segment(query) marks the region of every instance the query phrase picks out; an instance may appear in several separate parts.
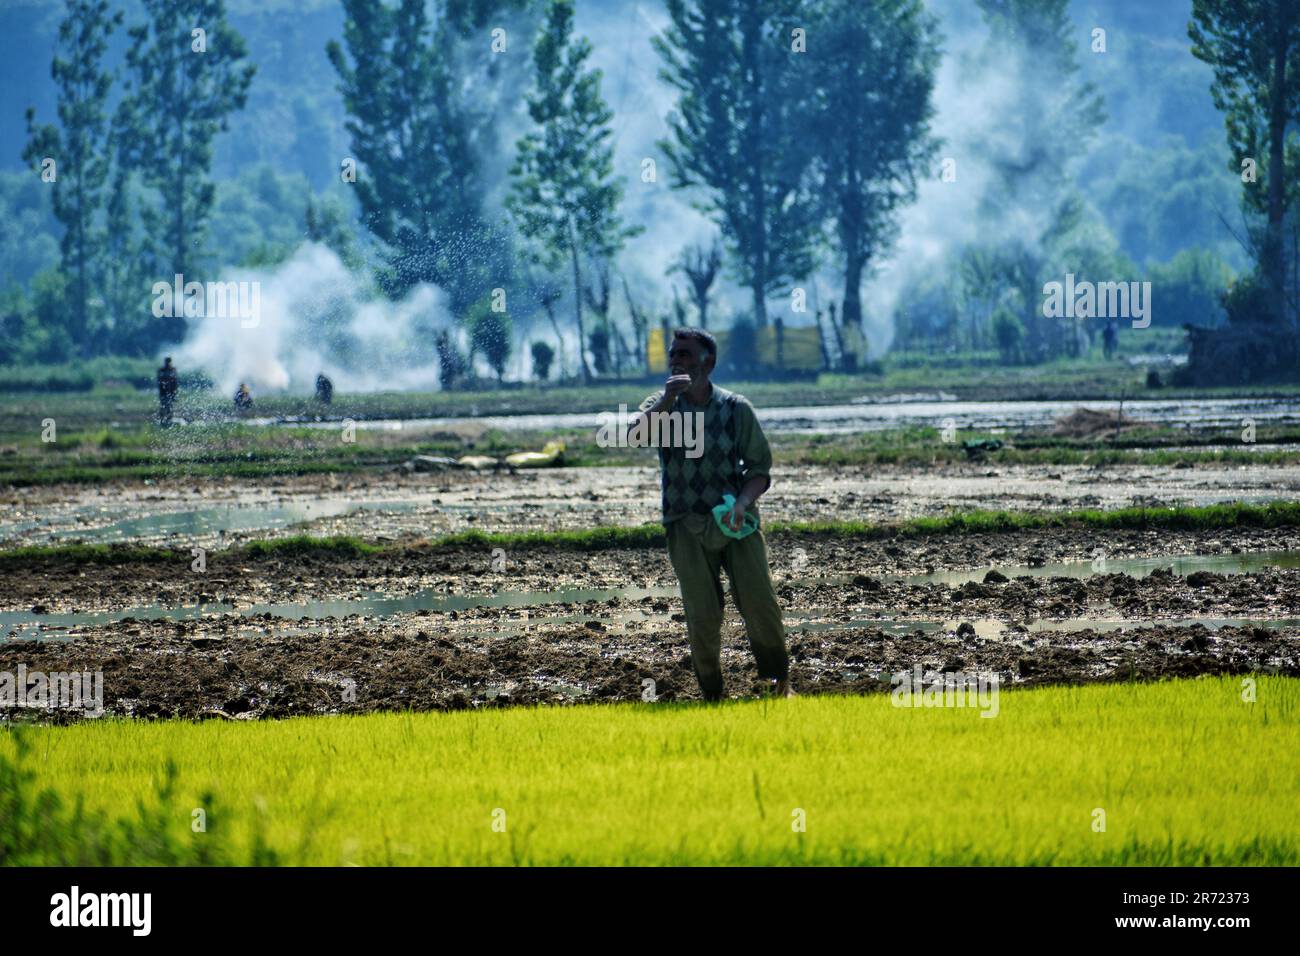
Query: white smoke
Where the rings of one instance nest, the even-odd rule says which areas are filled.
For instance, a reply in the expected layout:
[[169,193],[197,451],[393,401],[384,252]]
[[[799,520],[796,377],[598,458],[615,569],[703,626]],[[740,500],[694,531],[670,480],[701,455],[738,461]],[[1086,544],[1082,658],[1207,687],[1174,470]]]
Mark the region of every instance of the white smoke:
[[416,287],[403,299],[394,303],[374,295],[368,284],[350,272],[332,250],[320,244],[304,243],[282,264],[268,269],[236,269],[223,271],[221,281],[260,282],[260,314],[252,321],[221,317],[191,318],[188,338],[173,354],[180,369],[203,368],[222,391],[231,395],[240,383],[247,383],[255,395],[268,392],[312,393],[317,373],[325,372],[337,389],[350,392],[411,389],[432,390],[438,386],[438,366],[433,331],[451,323],[444,296],[438,288],[425,284]]
[[[957,50],[950,32],[945,38],[933,94],[935,112],[931,125],[933,135],[942,142],[932,174],[919,182],[916,201],[900,211],[898,238],[887,256],[874,264],[874,274],[863,292],[863,318],[872,356],[888,351],[894,337],[894,314],[900,296],[909,283],[926,273],[949,267],[952,252],[978,240],[1009,236],[1024,226],[992,220],[980,207],[995,178],[985,158],[990,137],[1006,131],[999,122],[1017,107],[1020,86],[1019,73],[1004,62],[978,69],[970,57],[988,34],[982,23],[973,32],[962,32]],[[955,181],[945,182],[941,176],[945,159],[951,162]],[[837,298],[842,290],[842,279],[836,288]]]
[[[245,379],[255,389],[309,392],[317,372],[325,371],[342,390],[436,387],[438,369],[432,333],[452,323],[441,291],[424,285],[396,304],[379,300],[325,248],[307,245],[276,270],[233,270],[223,279],[262,278],[262,317],[258,329],[242,329],[236,320],[197,319],[178,359],[207,369],[228,393]],[[927,5],[939,17],[943,53],[935,80],[933,133],[945,141],[937,157],[956,160],[956,182],[941,181],[939,162],[919,187],[917,201],[900,212],[897,242],[872,265],[861,296],[871,357],[883,355],[893,340],[895,311],[900,295],[916,277],[950,268],[952,253],[973,242],[1038,235],[1049,210],[1019,203],[994,215],[982,205],[996,178],[985,157],[1014,153],[1016,144],[1003,141],[1036,92],[1026,86],[1033,70],[1005,58],[979,63],[988,32],[978,9],[966,0],[933,0]],[[670,133],[666,121],[678,94],[657,76],[662,63],[649,42],[669,24],[663,5],[652,0],[606,0],[577,4],[575,34],[592,40],[591,66],[602,69],[601,93],[613,110],[615,169],[626,187],[620,214],[645,232],[629,240],[615,265],[652,321],[671,314],[673,285],[688,303],[686,280],[667,271],[685,246],[712,242],[718,227],[691,205],[698,196],[671,188],[670,166],[656,144]],[[513,71],[483,106],[498,117],[497,151],[488,156],[489,212],[500,216],[517,138],[530,128],[520,92],[532,78],[528,59],[538,25],[535,16],[501,21],[510,33],[509,52],[500,58]],[[516,332],[506,377],[527,378],[533,373],[528,344],[535,339],[555,343],[550,324],[540,311],[528,318],[512,309]],[[813,312],[843,299],[843,275],[833,258],[806,285],[809,313],[791,324],[812,324]],[[566,266],[555,277],[566,297],[554,308],[565,337],[563,363],[571,374],[578,366],[570,277]],[[737,287],[725,269],[715,288],[714,328],[749,310],[748,291]],[[613,317],[627,332],[629,324],[621,284],[615,276]],[[656,182],[642,181],[644,160],[655,160]],[[790,299],[773,299],[773,314]]]
[[[628,240],[618,264],[628,281],[639,307],[649,311],[652,320],[671,312],[673,284],[684,303],[690,302],[684,277],[667,273],[684,248],[691,245],[709,245],[718,233],[716,225],[691,205],[691,194],[671,188],[670,166],[656,144],[670,135],[667,117],[675,107],[677,92],[657,76],[663,63],[651,44],[651,37],[662,34],[671,21],[661,3],[630,1],[602,7],[594,4],[578,4],[574,33],[588,37],[594,47],[588,63],[602,71],[601,93],[615,113],[612,125],[616,172],[623,180],[625,188],[621,212],[626,221],[644,227],[644,232]],[[748,309],[747,292],[731,285],[723,275],[714,291],[721,307],[715,315],[715,324],[731,306]],[[654,182],[644,182],[645,160],[654,160]],[[622,308],[621,286],[615,300]]]
[[[645,227],[645,232],[629,241],[618,262],[636,294],[655,318],[670,311],[673,284],[687,302],[684,277],[666,274],[672,263],[686,245],[711,243],[718,228],[690,202],[701,197],[671,188],[669,167],[656,142],[669,136],[667,120],[678,94],[657,76],[661,63],[649,40],[667,27],[669,19],[662,5],[623,0],[607,5],[579,5],[575,31],[593,41],[592,65],[603,69],[602,93],[614,111],[615,166],[626,182],[622,212],[627,220]],[[1021,71],[994,64],[978,69],[970,59],[988,36],[981,17],[960,2],[939,3],[944,55],[935,82],[933,132],[947,142],[939,156],[958,157],[957,183],[943,183],[936,174],[919,185],[917,202],[901,211],[898,242],[874,266],[874,274],[864,284],[862,303],[871,356],[880,356],[892,343],[895,304],[907,283],[922,270],[940,268],[952,251],[982,236],[988,239],[989,221],[981,218],[980,204],[991,184],[992,172],[980,159],[980,145],[994,131],[1004,128],[1006,115],[1019,102]],[[844,281],[838,263],[831,262],[805,283],[809,310],[805,318],[789,318],[789,296],[771,299],[772,314],[784,314],[790,325],[812,324],[814,311],[842,301]],[[725,269],[715,290],[715,326],[750,310],[749,291],[738,287]],[[657,183],[643,183],[640,170],[646,157],[656,160]],[[997,223],[1000,234],[1015,235],[1018,225]]]
[[[895,310],[907,286],[929,275],[951,273],[955,255],[969,245],[1037,241],[1052,221],[1056,203],[1049,197],[1027,193],[992,207],[985,200],[1002,195],[1003,184],[992,163],[997,159],[1030,162],[1037,148],[1023,119],[1029,114],[1049,113],[1059,102],[1061,91],[1039,81],[1031,53],[1001,47],[995,56],[987,56],[988,26],[956,2],[931,4],[940,21],[942,58],[934,81],[932,132],[941,142],[934,170],[918,184],[917,201],[900,211],[898,237],[889,254],[877,261],[863,294],[863,313],[873,356],[889,349],[894,335]],[[946,181],[943,175],[945,160],[954,179]]]

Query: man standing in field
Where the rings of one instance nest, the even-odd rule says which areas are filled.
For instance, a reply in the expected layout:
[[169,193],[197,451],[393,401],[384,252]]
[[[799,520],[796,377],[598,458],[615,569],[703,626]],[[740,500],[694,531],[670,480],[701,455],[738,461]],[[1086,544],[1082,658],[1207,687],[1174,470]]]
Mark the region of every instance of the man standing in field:
[[783,617],[771,581],[765,540],[760,528],[738,540],[724,534],[711,513],[730,493],[736,504],[723,519],[733,531],[742,528],[747,511],[758,519],[755,500],[770,487],[771,452],[751,404],[742,396],[711,384],[710,375],[716,365],[716,340],[704,330],[689,328],[675,331],[668,356],[669,376],[663,390],[646,398],[639,412],[654,417],[655,413],[703,414],[702,448],[660,447],[662,507],[669,557],[679,581],[686,617],[692,664],[704,698],[715,702],[725,696],[720,658],[723,592],[718,571],[726,569],[734,600],[742,615],[761,678],[775,682],[775,695],[792,698]]
[[162,427],[168,427],[172,424],[173,410],[175,399],[178,389],[178,376],[171,357],[167,356],[162,367],[157,370],[157,380],[159,392],[159,419]]

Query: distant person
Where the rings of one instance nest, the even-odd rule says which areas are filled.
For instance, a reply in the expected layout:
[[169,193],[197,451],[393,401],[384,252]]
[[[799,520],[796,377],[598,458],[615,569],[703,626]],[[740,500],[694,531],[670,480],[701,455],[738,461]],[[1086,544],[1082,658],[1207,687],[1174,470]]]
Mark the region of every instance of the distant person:
[[162,367],[157,370],[157,379],[159,394],[159,416],[161,427],[169,427],[172,422],[173,407],[178,388],[178,376],[171,357],[166,356]]
[[315,396],[317,401],[325,405],[330,405],[332,401],[333,387],[331,380],[321,372],[317,377],[315,385]]
[[234,403],[237,409],[242,412],[251,410],[253,403],[252,395],[248,387],[245,383],[241,383],[238,388],[234,396]]
[[1104,356],[1107,360],[1112,359],[1117,349],[1118,329],[1118,324],[1116,318],[1112,317],[1108,319],[1104,330],[1103,337]]

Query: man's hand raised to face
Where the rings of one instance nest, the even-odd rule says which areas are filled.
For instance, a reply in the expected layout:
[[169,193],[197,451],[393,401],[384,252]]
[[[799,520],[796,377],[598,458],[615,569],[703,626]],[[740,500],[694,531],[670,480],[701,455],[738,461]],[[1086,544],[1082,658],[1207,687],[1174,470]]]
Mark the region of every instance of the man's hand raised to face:
[[[692,377],[687,374],[671,375],[666,381],[663,392],[651,406],[643,406],[639,414],[650,414],[666,412],[675,401],[676,397],[689,389],[692,384]],[[634,423],[635,415],[632,420]]]
[[671,375],[666,381],[665,386],[665,401],[671,401],[678,395],[688,390],[692,384],[692,377],[688,374]]

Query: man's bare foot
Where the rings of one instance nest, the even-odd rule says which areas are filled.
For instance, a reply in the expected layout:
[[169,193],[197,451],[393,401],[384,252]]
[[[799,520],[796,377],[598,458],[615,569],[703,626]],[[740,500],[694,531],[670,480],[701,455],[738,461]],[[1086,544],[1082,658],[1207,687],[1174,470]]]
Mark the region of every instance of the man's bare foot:
[[774,697],[793,698],[798,696],[792,686],[789,678],[777,679],[773,692]]

